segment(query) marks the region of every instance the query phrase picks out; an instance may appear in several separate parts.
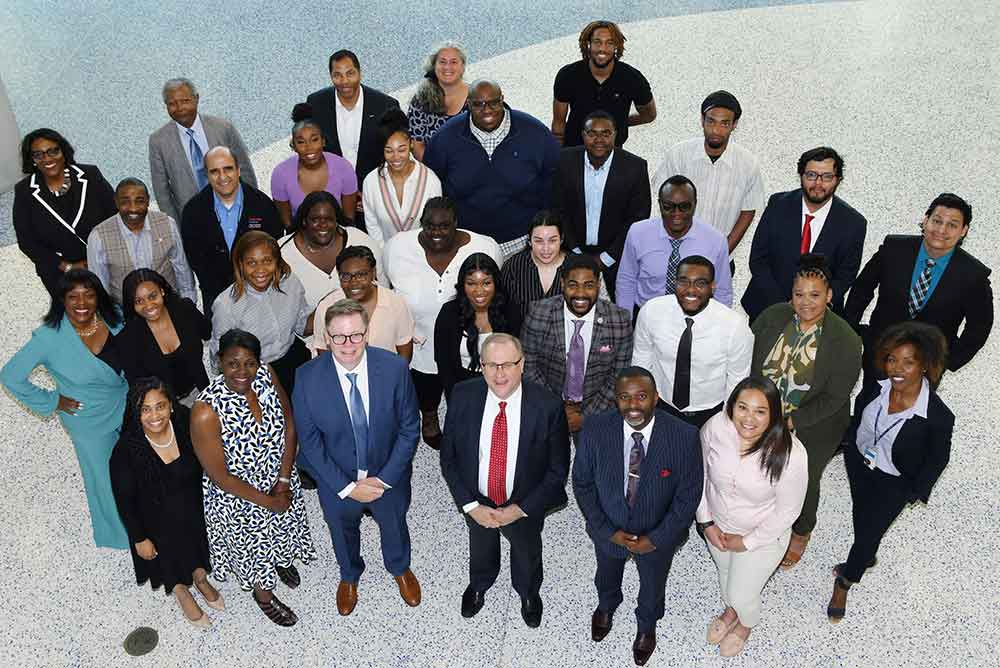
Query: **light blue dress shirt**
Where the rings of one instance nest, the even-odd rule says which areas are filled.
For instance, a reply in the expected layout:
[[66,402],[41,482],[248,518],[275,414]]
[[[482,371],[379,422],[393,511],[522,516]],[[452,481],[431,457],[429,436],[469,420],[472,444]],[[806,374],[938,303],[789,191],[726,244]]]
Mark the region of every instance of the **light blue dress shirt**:
[[[586,152],[582,155],[584,164],[583,180],[586,216],[586,236],[585,245],[590,246],[598,245],[600,220],[603,203],[603,195],[614,154],[613,150],[600,168],[594,168]],[[606,253],[602,253],[601,258],[606,266],[611,266],[615,261]]]
[[[201,149],[203,157],[208,152],[209,148],[207,137],[199,113],[192,124],[191,128],[194,132],[194,140]],[[197,184],[197,177],[192,162],[189,137],[187,133],[188,128],[186,128],[180,124],[175,122],[181,144],[187,157],[189,167]]]
[[232,206],[228,208],[213,190],[213,200],[215,212],[221,228],[223,232],[227,246],[231,252],[234,243],[239,222],[241,218],[244,201],[242,183],[237,190],[236,198]]
[[[925,304],[929,300],[955,252],[954,248],[949,253],[937,259],[935,264],[931,271],[931,280],[924,303]],[[921,244],[911,277],[911,283],[910,287],[911,291],[925,268],[926,262],[930,257],[927,253],[924,243]]]

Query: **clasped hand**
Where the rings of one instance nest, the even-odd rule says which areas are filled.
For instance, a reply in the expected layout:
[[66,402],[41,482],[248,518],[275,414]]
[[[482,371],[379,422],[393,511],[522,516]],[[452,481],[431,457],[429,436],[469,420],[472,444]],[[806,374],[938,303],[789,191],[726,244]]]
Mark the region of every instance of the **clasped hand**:
[[623,547],[633,553],[643,555],[656,550],[656,545],[654,545],[647,535],[639,535],[631,534],[619,529],[611,536],[610,541]]
[[385,489],[381,481],[374,477],[368,477],[358,481],[348,496],[354,500],[363,503],[369,503],[378,499],[383,495]]
[[718,550],[722,551],[745,552],[746,548],[741,535],[737,534],[723,533],[718,526],[714,524],[704,529],[705,538]]
[[292,494],[289,484],[279,481],[272,486],[267,496],[266,508],[276,513],[282,513],[288,510],[292,501]]
[[497,528],[508,525],[526,516],[517,504],[513,504],[498,508],[490,508],[481,504],[468,513],[477,523],[486,528]]

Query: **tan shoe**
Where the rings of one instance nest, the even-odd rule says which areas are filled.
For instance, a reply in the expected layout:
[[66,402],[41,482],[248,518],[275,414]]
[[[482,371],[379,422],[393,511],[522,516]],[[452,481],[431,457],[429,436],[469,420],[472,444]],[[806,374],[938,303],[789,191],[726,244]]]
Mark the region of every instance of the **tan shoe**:
[[340,615],[345,616],[350,615],[356,607],[357,601],[357,583],[349,583],[342,580],[338,586],[336,596],[337,608]]
[[419,605],[421,601],[421,590],[420,585],[417,579],[410,569],[406,569],[402,575],[394,577],[398,586],[400,594],[405,603],[411,607],[415,607]]
[[780,568],[785,571],[792,569],[801,559],[811,538],[811,534],[800,535],[793,532],[785,554],[780,564]]
[[706,639],[709,644],[714,645],[719,645],[722,641],[736,625],[738,621],[738,617],[734,618],[731,623],[726,623],[720,616],[713,618],[709,625]]
[[732,657],[740,654],[743,650],[749,637],[750,629],[747,629],[747,637],[741,637],[734,631],[729,632],[722,640],[720,644],[720,656],[725,657]]

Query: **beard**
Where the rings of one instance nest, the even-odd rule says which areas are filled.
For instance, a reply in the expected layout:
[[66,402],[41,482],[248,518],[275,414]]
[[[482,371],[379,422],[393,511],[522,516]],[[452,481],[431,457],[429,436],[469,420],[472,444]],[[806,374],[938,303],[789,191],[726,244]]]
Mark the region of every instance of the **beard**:
[[810,193],[809,189],[803,189],[805,199],[809,202],[813,204],[821,205],[828,201],[834,194],[836,190],[836,186],[833,189],[825,193],[823,197],[818,198]]

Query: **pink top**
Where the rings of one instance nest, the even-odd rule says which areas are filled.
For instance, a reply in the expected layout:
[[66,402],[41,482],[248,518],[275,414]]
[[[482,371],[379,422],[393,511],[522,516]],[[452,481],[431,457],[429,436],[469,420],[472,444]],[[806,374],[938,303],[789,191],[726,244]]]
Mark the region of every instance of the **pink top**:
[[[271,176],[271,196],[273,200],[290,203],[293,216],[306,195],[299,186],[297,173],[299,160],[298,155],[294,155],[275,166]],[[323,152],[327,164],[328,178],[325,190],[334,196],[340,203],[344,195],[351,195],[358,192],[357,176],[354,169],[346,159],[331,153]]]
[[808,457],[804,445],[792,434],[792,450],[779,480],[772,485],[766,472],[762,470],[759,452],[747,457],[740,456],[741,442],[735,426],[726,413],[722,411],[710,419],[702,428],[700,433],[703,453],[705,476],[702,498],[696,513],[696,520],[700,523],[712,521],[725,533],[741,535],[748,551],[776,540],[790,528],[801,512],[808,482]]
[[[396,346],[404,345],[412,340],[414,332],[414,322],[404,298],[386,287],[377,286],[377,303],[369,323],[368,332],[368,341],[369,345],[397,353]],[[318,304],[315,312],[314,327],[315,334],[312,343],[312,351],[314,358],[320,351],[329,349],[323,336],[325,315],[326,310],[335,303],[345,297],[342,289],[337,288],[325,296]]]

